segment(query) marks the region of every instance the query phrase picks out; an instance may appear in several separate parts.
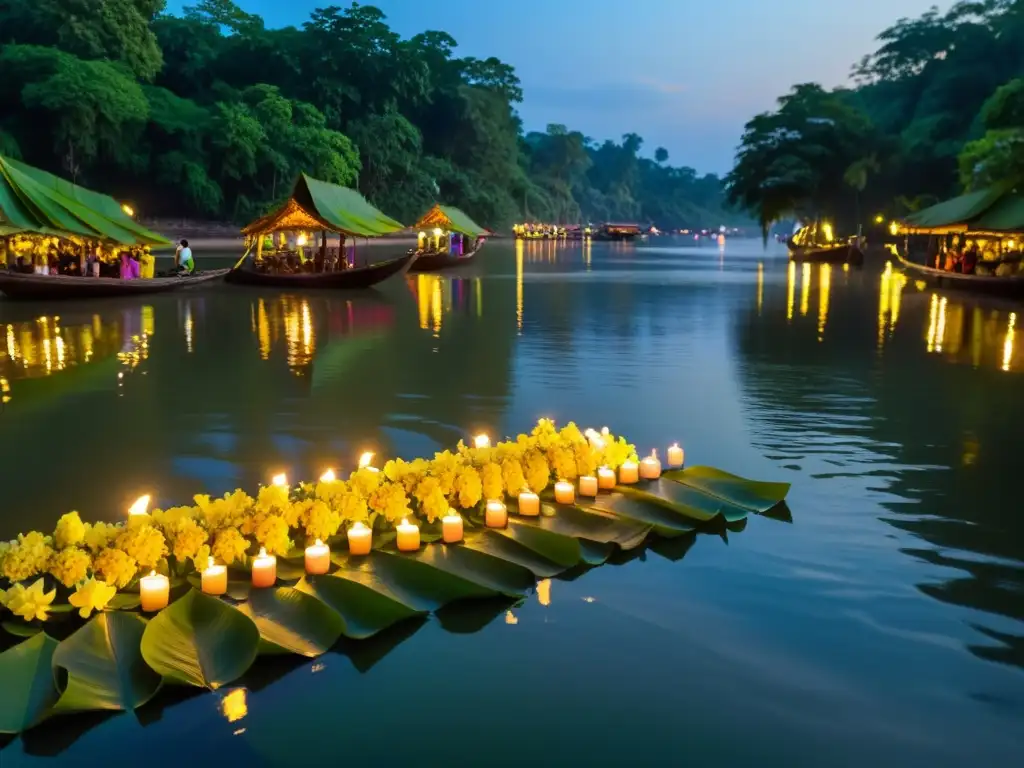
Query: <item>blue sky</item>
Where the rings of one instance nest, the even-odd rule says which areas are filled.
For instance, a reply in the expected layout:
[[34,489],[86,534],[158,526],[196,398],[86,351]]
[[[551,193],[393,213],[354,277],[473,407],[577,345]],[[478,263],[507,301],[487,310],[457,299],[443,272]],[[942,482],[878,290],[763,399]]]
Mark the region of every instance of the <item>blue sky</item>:
[[[916,17],[937,0],[775,0],[444,0],[379,0],[371,2],[387,14],[390,25],[405,37],[427,29],[445,29],[459,42],[462,55],[495,56],[515,66],[524,86],[525,98],[519,109],[527,129],[542,129],[549,123],[563,123],[596,139],[615,138],[631,131],[643,136],[648,154],[660,145],[668,149],[672,163],[689,165],[702,172],[726,172],[747,118],[772,107],[774,100],[796,82],[818,81],[830,87],[846,82],[851,66],[875,47],[874,36],[903,16]],[[235,0],[242,9],[262,15],[270,26],[301,25],[313,8],[331,5],[332,0]],[[190,0],[169,0],[172,13]],[[349,0],[333,0],[334,5],[347,6]]]

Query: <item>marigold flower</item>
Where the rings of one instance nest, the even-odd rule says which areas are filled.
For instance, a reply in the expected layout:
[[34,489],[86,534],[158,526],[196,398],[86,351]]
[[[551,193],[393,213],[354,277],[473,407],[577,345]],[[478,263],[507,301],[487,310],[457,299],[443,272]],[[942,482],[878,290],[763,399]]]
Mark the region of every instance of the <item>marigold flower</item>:
[[51,559],[49,571],[58,581],[66,587],[70,587],[87,578],[92,564],[92,559],[88,553],[76,547],[70,547],[60,551]]
[[116,539],[116,546],[136,561],[141,568],[155,568],[162,558],[168,554],[165,537],[162,532],[151,525],[139,525],[123,531]]
[[482,467],[480,471],[480,475],[483,497],[487,499],[501,499],[504,494],[504,482],[503,477],[502,468],[499,464],[489,462]]
[[217,532],[212,550],[213,556],[225,564],[230,565],[244,556],[251,545],[236,528],[227,528]]
[[468,509],[477,505],[482,500],[482,485],[480,475],[473,467],[465,466],[458,470],[454,483],[453,489],[457,495],[459,505],[464,509]]
[[138,562],[120,549],[108,547],[97,554],[93,561],[93,570],[105,582],[118,588],[125,588],[134,579],[138,571]]
[[3,576],[13,583],[23,581],[45,572],[54,551],[51,545],[51,539],[38,532],[32,532],[20,535],[17,540],[11,542],[3,560]]
[[68,597],[68,601],[72,606],[79,609],[79,614],[83,619],[87,619],[93,611],[103,611],[117,592],[117,588],[101,580],[90,578],[79,585],[74,593]]
[[54,533],[54,540],[58,549],[75,546],[81,543],[85,539],[86,528],[77,511],[72,511],[62,516],[59,520]]

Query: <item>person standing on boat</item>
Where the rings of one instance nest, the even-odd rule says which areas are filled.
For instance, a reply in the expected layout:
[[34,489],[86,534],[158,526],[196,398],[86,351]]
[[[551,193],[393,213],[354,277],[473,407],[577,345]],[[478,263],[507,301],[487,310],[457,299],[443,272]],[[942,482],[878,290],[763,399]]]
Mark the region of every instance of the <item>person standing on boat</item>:
[[191,249],[187,240],[182,238],[176,251],[175,262],[176,260],[176,272],[180,275],[188,275],[193,273],[195,267]]

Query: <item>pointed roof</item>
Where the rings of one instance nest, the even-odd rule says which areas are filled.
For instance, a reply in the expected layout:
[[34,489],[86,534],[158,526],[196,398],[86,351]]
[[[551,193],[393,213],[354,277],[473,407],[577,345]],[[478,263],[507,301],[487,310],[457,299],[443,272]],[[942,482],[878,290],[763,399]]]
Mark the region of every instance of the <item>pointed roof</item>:
[[123,211],[120,203],[108,196],[84,188],[18,161],[0,155],[0,226],[11,234],[15,231],[56,236],[74,236],[110,241],[126,245],[168,245],[170,241],[140,225]]
[[977,232],[981,231],[1004,232],[1024,230],[1024,198],[1008,185],[1000,185],[959,196],[908,215],[902,223],[902,229],[910,233],[928,233]]
[[416,229],[428,229],[439,228],[446,231],[454,231],[472,237],[478,237],[489,233],[489,231],[479,225],[460,209],[455,207],[436,204],[428,212],[423,215],[415,225]]
[[273,212],[252,222],[241,231],[246,235],[259,235],[288,230],[316,230],[323,229],[352,236],[371,237],[389,234],[403,229],[404,225],[391,218],[373,206],[357,191],[301,174],[288,201]]

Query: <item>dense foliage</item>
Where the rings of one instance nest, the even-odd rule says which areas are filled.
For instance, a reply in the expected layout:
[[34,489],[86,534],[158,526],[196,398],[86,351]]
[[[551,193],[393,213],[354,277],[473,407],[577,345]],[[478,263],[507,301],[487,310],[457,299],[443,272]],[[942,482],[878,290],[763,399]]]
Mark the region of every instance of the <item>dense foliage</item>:
[[164,0],[8,0],[0,5],[0,151],[129,200],[148,214],[248,220],[282,197],[300,170],[333,182],[355,185],[383,210],[402,220],[412,220],[437,199],[456,205],[492,228],[526,217],[572,224],[582,219],[630,219],[670,226],[711,226],[726,222],[720,179],[667,165],[668,153],[659,148],[653,160],[639,157],[643,139],[633,134],[599,144],[557,125],[524,136],[515,108],[524,96],[514,68],[494,58],[458,57],[455,40],[442,31],[428,31],[404,40],[389,27],[382,12],[370,6],[318,8],[300,28],[267,29],[260,17],[244,12],[230,0],[200,0],[180,17],[163,14]]
[[895,217],[971,188],[1018,180],[1024,166],[1024,0],[960,1],[944,14],[935,7],[917,19],[902,19],[878,36],[879,48],[854,67],[855,87],[827,91],[815,84],[801,84],[779,100],[778,110],[756,116],[747,124],[732,172],[726,177],[728,198],[761,219],[764,225],[786,216],[836,218],[846,231],[868,223],[879,213]]

